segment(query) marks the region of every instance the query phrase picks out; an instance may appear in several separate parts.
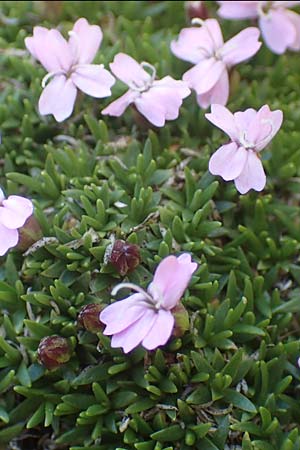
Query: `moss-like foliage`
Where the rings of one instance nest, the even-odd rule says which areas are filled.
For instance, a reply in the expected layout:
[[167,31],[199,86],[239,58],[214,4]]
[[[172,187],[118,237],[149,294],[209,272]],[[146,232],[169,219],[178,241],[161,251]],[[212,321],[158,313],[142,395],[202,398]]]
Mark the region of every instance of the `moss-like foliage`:
[[[284,124],[279,134],[262,154],[268,179],[265,191],[239,196],[233,184],[214,179],[207,171],[209,155],[227,140],[225,135],[206,121],[192,94],[184,103],[179,119],[161,129],[151,130],[130,109],[119,119],[102,117],[100,111],[110,102],[80,95],[71,118],[59,124],[50,116],[40,117],[36,108],[45,71],[25,52],[24,37],[31,35],[33,25],[57,26],[66,33],[78,17],[85,17],[92,23],[101,25],[105,37],[96,60],[107,67],[117,52],[122,51],[156,66],[159,76],[170,75],[178,79],[189,66],[170,54],[169,43],[186,23],[183,1],[135,2],[51,2],[1,2],[0,29],[0,127],[2,135],[0,150],[0,182],[8,194],[24,195],[34,200],[36,217],[42,229],[43,239],[24,253],[14,250],[0,260],[0,447],[4,449],[179,450],[195,449],[204,450],[299,450],[300,397],[299,392],[300,368],[296,365],[299,354],[300,271],[299,260],[300,236],[300,54],[274,55],[264,46],[249,63],[241,64],[232,72],[229,108],[234,111],[261,107],[264,103],[284,111]],[[172,338],[165,347],[149,353],[139,347],[128,355],[110,347],[110,338],[79,329],[76,318],[82,306],[91,303],[111,303],[110,290],[123,279],[103,258],[113,239],[123,239],[140,246],[142,263],[126,279],[146,287],[159,261],[168,254],[191,253],[199,266],[182,300],[190,316],[190,329],[182,337]],[[37,348],[41,338],[55,334],[68,338],[73,354],[68,363],[53,371],[46,370],[37,360]],[[222,22],[225,37],[229,38],[244,27],[248,22]],[[114,89],[114,97],[124,90],[120,82]],[[216,6],[207,1],[213,15]]]

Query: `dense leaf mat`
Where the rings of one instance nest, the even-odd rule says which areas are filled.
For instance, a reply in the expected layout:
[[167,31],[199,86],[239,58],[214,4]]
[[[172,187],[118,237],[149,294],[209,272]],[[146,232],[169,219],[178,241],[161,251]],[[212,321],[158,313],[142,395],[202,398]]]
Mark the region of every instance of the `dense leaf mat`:
[[[129,109],[121,119],[102,117],[100,112],[111,99],[98,100],[85,96],[78,98],[73,116],[59,125],[51,116],[39,117],[36,104],[41,91],[40,82],[45,73],[41,66],[32,61],[24,46],[24,38],[32,33],[33,26],[41,24],[67,32],[79,16],[103,27],[104,39],[96,61],[107,66],[117,52],[124,51],[141,61],[145,60],[157,66],[158,76],[171,75],[178,79],[189,66],[170,54],[169,43],[186,23],[183,2],[107,2],[58,2],[2,1],[0,20],[0,127],[2,135],[0,150],[0,182],[7,192],[26,196],[34,200],[36,216],[43,230],[44,239],[24,254],[14,250],[0,260],[0,449],[153,450],[190,449],[299,450],[299,336],[300,280],[299,252],[300,242],[300,54],[274,55],[264,46],[248,64],[240,64],[231,75],[230,111],[257,109],[267,102],[272,109],[281,108],[284,113],[283,128],[262,156],[268,179],[265,191],[239,196],[233,184],[214,179],[207,171],[209,155],[227,140],[224,134],[209,124],[192,95],[184,102],[179,119],[158,130],[150,129]],[[149,353],[140,348],[127,355],[110,347],[110,339],[99,333],[95,335],[78,328],[76,320],[82,305],[95,302],[110,303],[110,289],[123,279],[104,260],[105,250],[113,238],[124,239],[141,246],[142,263],[128,278],[146,287],[160,258],[184,251],[191,252],[199,267],[183,300],[190,317],[190,331],[180,338],[172,338],[165,347]],[[48,371],[38,363],[36,351],[41,338],[54,334],[69,338],[73,348],[72,359],[58,370]],[[222,25],[226,39],[249,23],[224,21]],[[113,90],[115,98],[124,89],[120,82]],[[213,2],[209,2],[212,15],[216,12]]]

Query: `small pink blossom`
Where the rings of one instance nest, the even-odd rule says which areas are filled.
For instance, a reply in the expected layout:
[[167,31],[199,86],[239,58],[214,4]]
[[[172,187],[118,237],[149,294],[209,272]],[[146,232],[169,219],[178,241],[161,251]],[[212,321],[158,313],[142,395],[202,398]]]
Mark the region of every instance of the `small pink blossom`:
[[214,103],[225,105],[227,103],[229,95],[229,78],[228,73],[229,69],[235,65],[252,57],[259,49],[262,44],[258,41],[259,35],[259,29],[254,27],[247,28],[239,33],[224,44],[222,33],[218,22],[214,19],[208,19],[204,21],[195,18],[192,23],[198,23],[203,25],[199,27],[184,28],[180,33],[177,41],[171,41],[171,49],[174,55],[181,59],[196,64],[183,75],[183,79],[190,87],[196,91],[198,104],[204,109]]
[[120,288],[127,287],[138,292],[110,305],[103,310],[100,315],[100,321],[107,325],[104,331],[104,335],[113,335],[111,343],[112,347],[122,347],[125,353],[129,352],[134,348],[141,344],[148,350],[152,350],[166,343],[170,337],[174,326],[174,317],[171,311],[178,303],[188,285],[192,275],[197,268],[197,264],[191,261],[191,256],[188,254],[183,254],[177,258],[174,256],[169,256],[163,259],[156,269],[152,283],[148,286],[147,291],[131,283],[122,283],[116,286],[112,292],[114,296]]
[[230,137],[231,142],[220,147],[211,157],[209,163],[209,171],[214,175],[220,175],[225,181],[234,180],[237,190],[242,194],[246,193],[251,189],[258,191],[262,190],[266,183],[266,178],[263,167],[258,153],[266,147],[281,127],[283,116],[282,111],[279,110],[271,111],[268,105],[262,106],[258,112],[251,108],[241,112],[237,112],[233,114],[225,107],[220,105],[212,105],[211,112],[205,115],[208,120],[221,129]]
[[31,201],[23,197],[12,195],[6,199],[1,189],[0,190],[0,256],[3,256],[9,248],[16,246],[19,240],[19,234],[18,229],[22,227],[26,221],[33,213],[33,205]]
[[[179,109],[182,104],[182,100],[191,93],[188,87],[182,80],[176,80],[169,76],[156,81],[156,70],[151,64],[144,62],[140,64],[131,57],[123,53],[120,53],[115,56],[113,63],[110,64],[110,69],[116,77],[129,86],[129,90],[123,95],[105,108],[101,113],[117,117],[121,116],[130,104],[134,104],[139,112],[150,122],[155,126],[160,127],[164,126],[166,120],[173,120],[178,118],[179,113]],[[149,69],[151,74],[144,70]]]
[[220,8],[218,12],[222,18],[231,19],[258,19],[259,26],[264,40],[269,49],[275,53],[280,54],[284,53],[287,49],[295,51],[300,50],[300,15],[286,8],[299,5],[300,1],[218,1]]
[[[102,40],[102,32],[99,26],[89,24],[85,18],[80,18],[75,23],[72,31],[69,32],[70,37],[68,43],[63,37],[60,32],[55,29],[49,30],[43,27],[38,26],[34,27],[33,36],[25,38],[25,44],[31,55],[41,63],[48,72],[42,82],[43,91],[39,100],[39,111],[41,115],[52,114],[59,123],[69,117],[72,113],[77,94],[77,88],[89,95],[98,98],[102,98],[111,95],[111,87],[115,81],[114,77],[102,65],[90,64],[95,57]],[[51,77],[52,79],[47,85],[46,83]]]

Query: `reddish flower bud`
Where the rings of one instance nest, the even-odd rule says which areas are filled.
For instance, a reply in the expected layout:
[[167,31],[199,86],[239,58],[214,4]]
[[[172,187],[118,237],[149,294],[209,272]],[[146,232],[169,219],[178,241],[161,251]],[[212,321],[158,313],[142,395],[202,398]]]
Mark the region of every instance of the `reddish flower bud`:
[[209,16],[207,9],[203,1],[197,0],[193,0],[195,1],[186,1],[185,4],[186,13],[189,20],[191,20],[196,17],[204,20],[208,18]]
[[92,333],[96,333],[103,330],[104,326],[100,320],[99,319],[99,315],[103,308],[104,307],[100,304],[92,303],[94,304],[90,304],[86,305],[81,309],[77,318],[77,322],[88,331]]
[[175,319],[175,324],[173,329],[172,334],[175,337],[179,337],[183,336],[185,332],[189,329],[189,316],[187,311],[183,305],[182,303],[178,303],[171,311]]
[[33,215],[28,218],[23,226],[18,230],[19,232],[19,240],[17,246],[17,248],[21,251],[25,251],[36,242],[42,238],[42,232],[39,224],[35,217]]
[[40,342],[37,350],[38,354],[38,358],[41,364],[43,364],[47,369],[52,370],[57,368],[68,361],[71,356],[71,349],[67,339],[63,337],[56,335],[44,337]]
[[110,256],[108,260],[122,276],[126,275],[128,272],[132,272],[139,264],[141,259],[140,254],[139,248],[137,245],[128,243],[120,240],[116,240],[113,246]]

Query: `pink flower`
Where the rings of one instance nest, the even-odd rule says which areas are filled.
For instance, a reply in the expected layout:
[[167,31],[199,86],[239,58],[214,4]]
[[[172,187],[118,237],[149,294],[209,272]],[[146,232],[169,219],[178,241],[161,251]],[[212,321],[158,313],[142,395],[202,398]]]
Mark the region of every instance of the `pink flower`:
[[221,17],[228,19],[253,19],[258,18],[259,27],[260,27],[264,41],[270,50],[277,54],[283,54],[287,49],[295,51],[300,50],[300,16],[294,12],[287,9],[288,7],[292,7],[300,4],[300,1],[218,1],[220,8],[218,12]]
[[33,213],[33,205],[31,201],[22,197],[13,195],[8,197],[6,200],[1,188],[0,190],[0,256],[2,256],[6,253],[8,249],[17,245],[19,238],[18,229],[22,227],[26,221]]
[[237,189],[241,194],[245,194],[251,189],[258,191],[262,190],[266,183],[266,178],[262,164],[258,154],[262,149],[266,147],[281,127],[283,116],[282,111],[278,110],[272,112],[268,106],[264,105],[258,112],[251,108],[245,111],[232,114],[226,107],[219,105],[212,105],[211,109],[211,113],[205,115],[208,120],[221,129],[230,137],[231,142],[220,147],[211,157],[209,163],[209,171],[214,175],[220,175],[225,181],[234,180]]
[[165,344],[170,337],[174,324],[174,317],[171,310],[177,305],[184,291],[187,287],[193,273],[197,268],[197,264],[191,261],[191,256],[188,254],[183,254],[177,258],[174,256],[168,256],[158,265],[152,282],[146,292],[140,287],[130,283],[122,283],[116,286],[112,292],[114,296],[120,288],[127,287],[138,292],[110,305],[103,310],[100,315],[100,321],[106,324],[104,334],[109,335],[113,335],[111,343],[112,347],[122,347],[126,354],[141,343],[146,349],[151,350]]
[[259,36],[259,29],[252,27],[248,28],[242,31],[224,44],[221,29],[216,19],[208,19],[204,21],[194,18],[193,23],[203,24],[202,28],[197,27],[185,28],[180,32],[178,40],[171,42],[171,50],[177,57],[196,65],[183,75],[183,79],[190,87],[196,91],[198,104],[203,108],[206,108],[213,103],[225,105],[227,103],[229,95],[229,81],[228,70],[233,66],[252,57],[260,48],[261,44],[258,40]]
[[[54,29],[49,30],[41,26],[34,27],[33,36],[25,38],[25,44],[31,55],[39,61],[48,72],[42,82],[43,91],[39,100],[39,111],[41,115],[52,114],[59,123],[69,117],[72,113],[77,93],[77,88],[89,95],[98,98],[106,97],[111,95],[111,87],[115,81],[114,77],[101,65],[90,64],[94,58],[102,41],[102,32],[99,26],[90,25],[85,18],[80,18],[75,23],[72,31],[69,32],[70,37],[68,43],[63,37],[60,32]],[[51,77],[52,79],[46,86],[46,83]]]
[[[154,67],[148,63],[144,62],[140,64],[131,57],[123,53],[120,53],[115,56],[113,63],[110,64],[110,69],[116,77],[129,86],[129,90],[125,94],[105,108],[101,113],[117,117],[121,116],[129,105],[133,103],[141,114],[150,122],[158,127],[164,126],[166,120],[173,120],[178,118],[179,113],[179,109],[182,104],[182,100],[190,94],[190,91],[186,84],[180,80],[176,80],[169,76],[156,80],[156,71]],[[151,75],[145,69],[145,68],[150,69]]]

